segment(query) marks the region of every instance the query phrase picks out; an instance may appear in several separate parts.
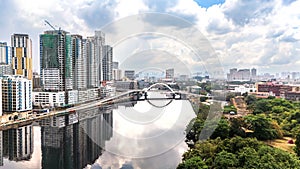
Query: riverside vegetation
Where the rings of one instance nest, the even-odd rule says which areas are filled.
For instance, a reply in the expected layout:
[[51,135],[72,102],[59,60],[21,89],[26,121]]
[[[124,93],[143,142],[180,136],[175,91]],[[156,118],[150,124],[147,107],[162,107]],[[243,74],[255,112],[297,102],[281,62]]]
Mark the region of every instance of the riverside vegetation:
[[[245,116],[227,119],[223,117],[219,122],[214,132],[207,141],[199,141],[198,139],[201,132],[210,107],[204,104],[200,103],[199,109],[197,113],[197,117],[191,122],[191,129],[187,132],[186,139],[187,144],[191,142],[195,144],[189,144],[190,149],[183,156],[182,162],[178,165],[177,169],[226,169],[230,168],[245,169],[251,168],[274,169],[299,169],[300,167],[300,103],[272,97],[265,99],[258,99],[254,96],[246,94],[244,98],[248,108],[253,113]],[[284,137],[290,137],[296,140],[295,143],[294,154],[268,145],[263,141],[283,138]]]

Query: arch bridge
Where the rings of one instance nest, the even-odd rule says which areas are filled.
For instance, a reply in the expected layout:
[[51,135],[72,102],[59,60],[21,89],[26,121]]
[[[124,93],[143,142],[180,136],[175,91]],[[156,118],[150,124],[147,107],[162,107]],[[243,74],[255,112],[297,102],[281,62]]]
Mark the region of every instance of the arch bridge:
[[[170,86],[164,83],[156,83],[149,86],[149,87],[142,90],[136,90],[131,92],[130,95],[133,98],[131,99],[137,101],[150,100],[166,100],[173,99],[178,100],[182,99],[182,94],[179,92],[174,91]],[[164,91],[166,90],[161,90],[160,87],[165,87],[163,88],[168,89],[169,92],[165,92],[165,93],[167,97],[154,98],[150,97],[148,93],[151,91],[151,92],[155,92],[157,91],[159,92]],[[152,90],[154,89],[160,89],[158,90]]]

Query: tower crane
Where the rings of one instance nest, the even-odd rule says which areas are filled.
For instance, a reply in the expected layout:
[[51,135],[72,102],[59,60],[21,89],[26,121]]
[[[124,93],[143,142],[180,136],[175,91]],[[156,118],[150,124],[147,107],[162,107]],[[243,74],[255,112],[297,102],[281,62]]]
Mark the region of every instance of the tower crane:
[[[52,29],[56,31],[56,28],[50,24],[47,20],[44,20],[46,24],[50,26]],[[59,27],[58,33],[60,34],[61,32],[61,28]]]

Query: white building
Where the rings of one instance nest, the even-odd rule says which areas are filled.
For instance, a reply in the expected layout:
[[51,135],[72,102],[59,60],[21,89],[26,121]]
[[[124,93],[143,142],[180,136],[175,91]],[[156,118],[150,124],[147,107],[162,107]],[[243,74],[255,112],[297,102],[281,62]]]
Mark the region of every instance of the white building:
[[12,70],[12,65],[4,64],[0,63],[0,76],[7,75],[12,75],[13,71]]
[[58,77],[59,77],[59,69],[53,68],[49,68],[47,69],[42,69],[42,73],[40,74],[44,75],[42,77],[43,85],[45,90],[59,90],[60,88],[60,81]]
[[116,92],[116,87],[111,87],[113,86],[106,85],[105,87],[101,87],[100,90],[100,94],[101,98],[115,96]]
[[99,97],[99,89],[97,88],[93,88],[95,89],[90,89],[79,91],[78,92],[78,103],[82,103],[88,101],[93,100]]
[[72,39],[72,53],[73,67],[72,65],[73,71],[73,81],[74,89],[79,90],[86,89],[87,87],[87,66],[86,47],[86,40],[83,40],[81,35],[71,35]]
[[6,75],[2,77],[2,104],[3,111],[12,112],[20,112],[25,111],[32,110],[32,81],[22,77],[23,76],[12,76]]
[[63,91],[59,91],[57,92],[33,92],[33,102],[34,106],[43,107],[61,107],[65,105],[65,92]]
[[86,52],[84,57],[88,58],[87,59],[87,84],[88,88],[97,87],[99,87],[100,82],[99,81],[99,58],[96,57],[99,55],[96,55],[96,49],[95,41],[94,37],[88,37],[84,43],[84,48],[86,48]]
[[6,42],[0,42],[0,63],[9,64],[11,64],[11,47],[8,46]]
[[113,69],[113,73],[112,71],[113,75],[112,80],[114,80],[118,81],[122,79],[122,71],[119,69]]
[[68,103],[69,105],[73,105],[78,103],[78,91],[76,90],[70,90],[72,91],[68,91]]
[[243,94],[246,93],[256,92],[257,90],[255,86],[256,85],[239,85],[238,87],[237,85],[234,89],[234,92]]
[[[228,74],[227,75],[227,80],[230,81],[250,81],[251,79],[251,73],[250,69],[239,69],[239,70],[236,68],[232,68],[234,69],[230,69],[230,73]],[[253,76],[255,75],[256,77],[256,69],[254,70],[252,70]]]

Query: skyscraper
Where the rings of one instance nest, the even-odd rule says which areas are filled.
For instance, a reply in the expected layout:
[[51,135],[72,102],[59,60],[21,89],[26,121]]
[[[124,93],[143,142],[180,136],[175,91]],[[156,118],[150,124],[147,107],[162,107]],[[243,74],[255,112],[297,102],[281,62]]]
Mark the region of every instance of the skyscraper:
[[73,72],[73,88],[78,90],[82,90],[87,88],[87,67],[86,48],[86,40],[84,43],[81,35],[71,35],[72,39],[72,54],[73,66],[72,64]]
[[4,64],[0,63],[0,77],[4,75],[12,75],[12,65],[10,64]]
[[72,52],[71,37],[68,32],[61,30],[56,30],[52,31],[46,31],[40,35],[40,71],[42,82],[43,90],[62,91],[72,90],[73,88],[72,81],[73,83],[72,60]]
[[119,69],[119,62],[113,62],[113,69]]
[[88,88],[92,88],[99,87],[100,82],[99,81],[99,66],[98,68],[99,63],[98,63],[99,61],[96,54],[95,49],[95,41],[93,37],[88,37],[84,43],[84,45],[86,48],[87,67],[87,84]]
[[257,70],[254,68],[252,68],[251,71],[251,76],[252,80],[256,78],[257,74]]
[[111,46],[107,45],[106,44],[103,48],[103,54],[102,65],[103,81],[110,81],[112,80],[112,76],[113,60],[112,62],[113,58],[113,48]]
[[99,31],[95,31],[95,37],[94,35],[95,43],[95,47],[96,57],[98,60],[98,66],[97,64],[98,70],[98,76],[99,74],[98,79],[100,80],[98,80],[100,83],[103,79],[103,72],[102,74],[103,67],[102,69],[103,65],[102,63],[103,55],[103,50],[105,42],[105,34],[103,32]]
[[21,75],[29,79],[30,81],[32,78],[32,44],[31,40],[27,34],[13,34],[11,37],[11,52],[12,56],[13,74],[16,75]]
[[172,67],[171,69],[167,69],[166,72],[166,79],[173,79],[174,77],[174,70]]
[[92,37],[88,37],[86,41],[86,47],[87,67],[87,74],[88,88],[95,88],[100,86],[100,82],[103,80],[102,65],[103,51],[103,47],[105,43],[105,36],[103,32],[99,31],[95,31],[95,35]]
[[0,42],[0,65],[1,63],[4,64],[11,64],[11,49],[9,46],[8,47],[6,42]]

